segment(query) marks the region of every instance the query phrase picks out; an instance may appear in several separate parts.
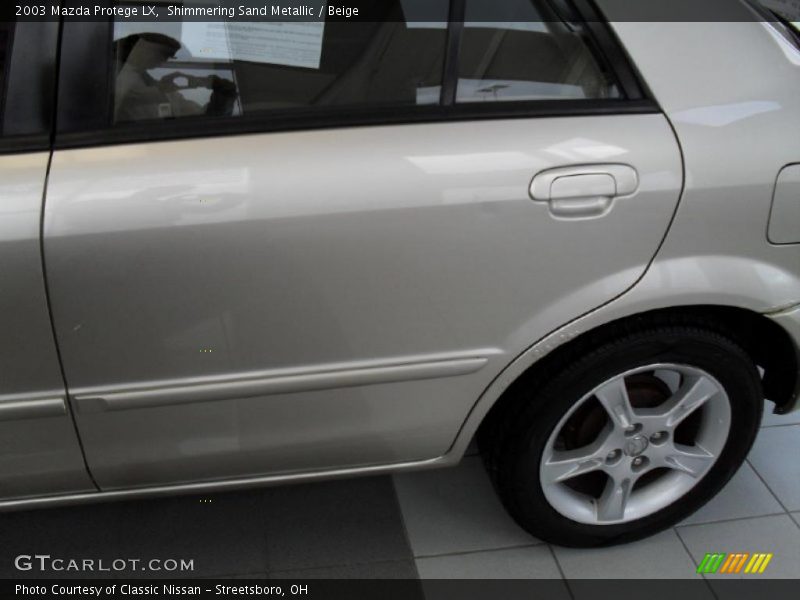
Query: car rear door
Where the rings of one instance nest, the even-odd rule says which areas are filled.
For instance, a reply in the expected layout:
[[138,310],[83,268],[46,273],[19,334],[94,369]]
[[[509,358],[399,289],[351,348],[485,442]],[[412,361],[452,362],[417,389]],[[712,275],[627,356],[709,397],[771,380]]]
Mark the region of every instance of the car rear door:
[[0,194],[0,504],[17,499],[96,490],[86,469],[68,406],[50,319],[42,268],[40,229],[42,202],[50,154],[50,135],[55,85],[55,65],[58,23],[0,23]]
[[641,276],[667,230],[678,201],[682,177],[678,146],[667,122],[644,92],[606,26],[582,22],[573,5],[528,1],[499,3],[500,13],[481,14],[489,4],[386,2],[381,20],[308,22],[277,33],[268,27],[202,26],[190,22],[161,24],[65,23],[58,134],[47,195],[44,226],[47,276],[67,383],[90,468],[103,490],[424,461],[446,453],[474,402],[492,379],[518,354],[551,330],[623,293]]

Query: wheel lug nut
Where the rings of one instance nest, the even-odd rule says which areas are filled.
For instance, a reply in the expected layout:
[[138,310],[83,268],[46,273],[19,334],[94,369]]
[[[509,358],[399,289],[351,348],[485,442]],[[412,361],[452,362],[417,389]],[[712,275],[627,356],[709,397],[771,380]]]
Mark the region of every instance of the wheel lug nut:
[[634,435],[638,433],[642,430],[642,426],[640,423],[636,423],[624,428],[624,435],[629,437]]
[[658,443],[664,441],[667,437],[667,433],[664,431],[660,431],[651,435],[650,440],[650,441],[654,443]]
[[635,459],[634,457],[633,463],[635,466],[639,466],[641,465],[643,461],[640,457],[636,457]]

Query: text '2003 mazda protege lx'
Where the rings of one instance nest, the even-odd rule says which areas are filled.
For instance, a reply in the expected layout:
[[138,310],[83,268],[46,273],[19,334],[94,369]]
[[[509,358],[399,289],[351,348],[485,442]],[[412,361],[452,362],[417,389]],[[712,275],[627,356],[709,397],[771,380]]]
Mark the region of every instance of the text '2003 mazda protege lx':
[[735,17],[721,23],[614,19],[621,0],[434,0],[422,4],[441,18],[414,18],[412,0],[380,2],[383,20],[314,19],[271,28],[257,22],[94,20],[22,20],[2,26],[3,101],[0,167],[0,488],[2,509],[200,491],[454,465],[475,436],[498,492],[513,518],[535,536],[563,545],[607,545],[646,536],[682,520],[714,496],[740,466],[752,445],[766,398],[783,414],[795,408],[800,325],[800,44],[794,25],[745,0],[726,0]]

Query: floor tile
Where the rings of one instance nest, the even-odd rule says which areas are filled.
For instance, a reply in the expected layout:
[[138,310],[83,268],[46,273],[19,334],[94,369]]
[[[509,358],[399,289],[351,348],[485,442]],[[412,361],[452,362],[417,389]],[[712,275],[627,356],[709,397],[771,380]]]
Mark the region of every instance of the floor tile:
[[782,513],[783,509],[749,464],[745,463],[720,493],[707,504],[685,520],[682,524],[693,524]]
[[[736,552],[763,553],[773,553],[774,556],[766,571],[757,577],[784,578],[800,578],[800,529],[792,521],[788,515],[780,515],[700,525],[678,527],[678,532],[697,563],[701,562],[706,553],[717,552],[732,553]],[[711,579],[719,578],[730,579],[738,576],[727,574],[705,575]],[[742,574],[737,577],[753,577]]]
[[800,425],[795,426],[765,428],[760,431],[748,460],[783,505],[790,511],[800,510],[800,460],[796,459],[800,445]]
[[779,425],[800,424],[800,410],[797,410],[785,415],[778,415],[773,413],[774,403],[767,401],[764,408],[764,413],[762,421],[762,427],[767,427]]
[[[266,568],[266,543],[262,507],[265,490],[197,496],[181,496],[169,498],[68,507],[4,514],[0,515],[0,529],[3,541],[0,545],[0,577],[142,577],[150,578],[167,577],[207,576],[230,573],[263,572]],[[193,560],[194,571],[188,572],[141,571],[141,569],[85,573],[75,572],[21,573],[13,567],[13,556],[33,551],[43,551],[55,558],[75,558],[102,559],[106,565],[119,558]]]
[[529,545],[537,541],[516,525],[503,508],[484,470],[480,458],[464,458],[459,467],[395,475],[395,484],[411,547],[415,556],[425,556]]
[[670,529],[647,539],[627,544],[605,548],[591,549],[553,547],[556,557],[566,579],[615,579],[672,578],[683,579],[696,577],[696,567],[674,530]]
[[413,559],[404,561],[392,561],[319,568],[272,572],[269,576],[274,579],[417,579],[417,571]]
[[363,478],[272,488],[265,502],[265,514],[267,537],[268,571],[272,572],[378,562],[411,560],[412,556],[405,535],[402,519],[391,479],[387,477]]
[[560,579],[561,575],[550,551],[545,544],[529,547],[446,555],[427,558],[416,558],[416,564],[421,579]]

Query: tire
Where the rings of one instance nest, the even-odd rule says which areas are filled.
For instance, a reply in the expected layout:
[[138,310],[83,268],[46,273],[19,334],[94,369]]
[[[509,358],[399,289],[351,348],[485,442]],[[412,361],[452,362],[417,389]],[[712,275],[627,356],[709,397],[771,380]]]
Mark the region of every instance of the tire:
[[743,462],[757,434],[764,405],[759,375],[750,357],[731,339],[710,329],[681,325],[653,325],[585,350],[578,358],[549,370],[550,376],[534,389],[518,386],[495,418],[491,433],[479,439],[490,476],[506,508],[519,525],[539,539],[562,546],[587,547],[614,545],[650,536],[685,519],[719,492]]

